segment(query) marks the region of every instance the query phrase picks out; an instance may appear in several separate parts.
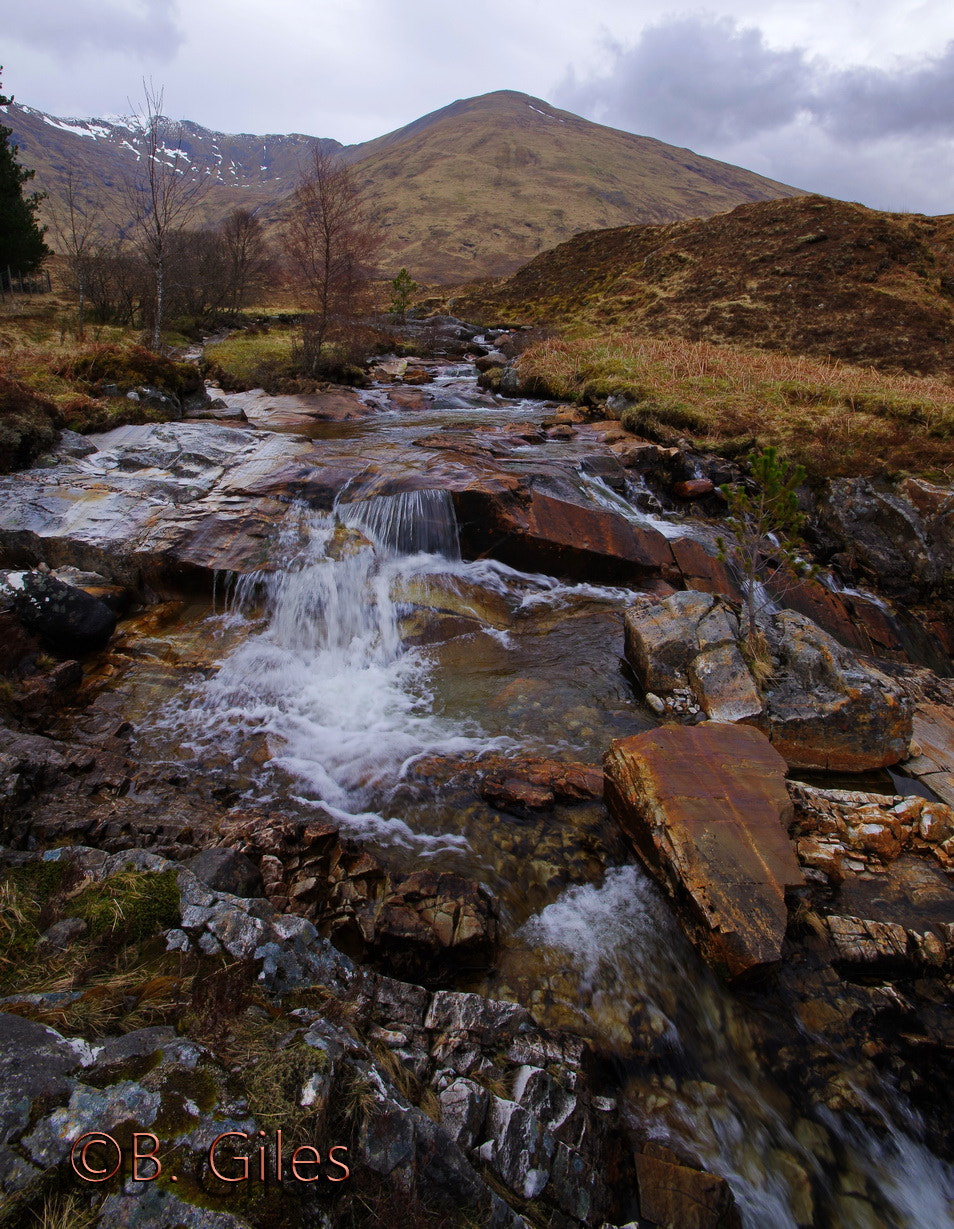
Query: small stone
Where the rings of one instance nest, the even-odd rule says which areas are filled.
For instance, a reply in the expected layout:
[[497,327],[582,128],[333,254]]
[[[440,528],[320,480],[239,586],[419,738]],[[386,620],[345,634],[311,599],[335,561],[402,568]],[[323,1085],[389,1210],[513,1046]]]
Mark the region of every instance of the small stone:
[[645,696],[647,705],[658,715],[663,715],[666,711],[666,702],[653,692],[647,692]]

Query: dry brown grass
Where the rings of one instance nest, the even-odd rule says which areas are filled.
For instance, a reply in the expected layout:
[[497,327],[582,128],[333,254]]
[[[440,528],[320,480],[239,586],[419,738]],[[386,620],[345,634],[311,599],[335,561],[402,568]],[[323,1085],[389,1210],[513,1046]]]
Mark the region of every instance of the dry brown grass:
[[623,413],[623,425],[635,432],[663,438],[683,435],[705,447],[739,454],[775,444],[785,459],[799,461],[815,476],[904,471],[950,475],[954,470],[954,385],[945,378],[886,373],[841,362],[700,341],[614,334],[545,340],[523,352],[518,370],[529,389],[560,399],[597,403],[615,392],[631,399],[632,407]]

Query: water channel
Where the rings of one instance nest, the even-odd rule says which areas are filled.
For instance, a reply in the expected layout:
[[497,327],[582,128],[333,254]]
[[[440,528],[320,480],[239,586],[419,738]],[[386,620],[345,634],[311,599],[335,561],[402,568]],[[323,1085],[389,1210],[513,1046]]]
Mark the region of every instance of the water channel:
[[[375,389],[379,413],[355,423],[310,423],[298,429],[324,445],[329,460],[360,457],[368,467],[341,491],[332,512],[295,505],[275,533],[269,570],[218,584],[214,604],[183,606],[170,621],[142,627],[138,654],[112,685],[122,691],[144,764],[178,763],[199,790],[224,781],[251,808],[334,820],[396,867],[435,866],[481,879],[500,900],[505,939],[498,966],[466,987],[525,1003],[542,1023],[588,1036],[606,1060],[607,1087],[646,1134],[677,1145],[730,1182],[747,1229],[793,1229],[800,1224],[869,1229],[938,1229],[954,1225],[954,1171],[932,1153],[917,1115],[885,1080],[855,1084],[855,1068],[831,1054],[830,1065],[853,1089],[843,1113],[800,1104],[770,1075],[753,1027],[753,1003],[726,992],[697,957],[671,912],[600,804],[586,804],[522,819],[496,811],[456,785],[453,771],[420,772],[421,761],[447,765],[480,754],[536,755],[598,763],[611,740],[655,725],[621,670],[622,617],[632,591],[520,571],[492,559],[461,559],[452,501],[441,485],[446,454],[413,442],[437,434],[464,440],[510,424],[538,424],[548,412],[537,402],[501,402],[477,390],[472,367],[447,367],[428,388],[434,399],[422,410],[390,410]],[[582,430],[574,439],[516,443],[494,461],[504,473],[557,465],[577,483],[580,499],[605,503],[674,534],[693,530],[646,507],[637,489],[609,489],[584,462],[604,445]],[[412,487],[381,495],[382,474]]]

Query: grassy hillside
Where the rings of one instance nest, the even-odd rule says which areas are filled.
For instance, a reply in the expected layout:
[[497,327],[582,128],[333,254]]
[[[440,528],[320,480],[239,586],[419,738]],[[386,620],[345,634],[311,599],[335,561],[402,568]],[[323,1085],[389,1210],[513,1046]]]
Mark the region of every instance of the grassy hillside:
[[602,332],[595,336],[545,340],[532,345],[517,360],[527,393],[601,406],[614,395],[623,426],[638,435],[669,443],[689,438],[698,448],[738,458],[774,444],[785,459],[802,463],[813,478],[835,476],[921,474],[946,483],[954,479],[954,387],[950,379],[882,372],[845,363],[738,346],[673,338],[636,337],[624,333]]
[[[795,194],[799,190],[658,141],[600,126],[521,93],[501,91],[454,103],[389,134],[358,146],[337,147],[355,167],[387,231],[380,272],[389,278],[405,265],[418,281],[444,284],[510,273],[527,260],[580,231],[638,222],[659,223],[720,212],[737,204]],[[123,222],[122,181],[137,164],[141,132],[134,123],[121,120],[61,120],[15,104],[1,109],[19,144],[23,164],[37,169],[36,187],[48,192],[47,219],[58,204],[61,214],[69,165],[105,198],[106,213]],[[317,137],[220,134],[185,122],[182,143],[192,174],[210,182],[198,214],[200,222],[216,222],[236,206],[256,208],[273,228]]]
[[418,279],[441,283],[502,274],[579,231],[631,222],[666,222],[697,215],[708,216],[739,203],[795,194],[797,190],[729,165],[650,139],[595,124],[522,93],[502,91],[457,102],[396,132],[349,151],[389,232],[382,264],[395,268],[405,264]]
[[556,325],[576,331],[600,330],[743,344],[918,373],[954,372],[954,215],[942,217],[885,213],[817,196],[804,197],[738,206],[728,213],[661,226],[633,226],[581,234],[535,259],[505,282],[465,291],[454,299],[455,312],[488,321],[503,317]]

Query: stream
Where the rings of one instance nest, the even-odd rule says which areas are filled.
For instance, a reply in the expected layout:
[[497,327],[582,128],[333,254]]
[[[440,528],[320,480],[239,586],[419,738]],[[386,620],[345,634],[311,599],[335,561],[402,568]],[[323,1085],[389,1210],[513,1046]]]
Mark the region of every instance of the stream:
[[[434,399],[422,410],[389,409],[378,388],[366,393],[379,412],[355,422],[310,422],[297,429],[324,448],[329,463],[362,461],[327,512],[297,503],[275,527],[267,568],[218,581],[214,602],[183,605],[166,623],[143,622],[126,671],[110,680],[137,732],[137,753],[143,765],[178,765],[197,791],[227,788],[248,809],[333,820],[396,868],[431,866],[479,879],[500,901],[503,941],[497,967],[464,987],[525,1004],[543,1026],[568,1029],[589,1038],[605,1062],[607,1090],[644,1134],[688,1152],[731,1185],[746,1229],[787,1229],[808,1224],[846,1229],[939,1229],[954,1225],[954,1170],[931,1152],[923,1124],[888,1078],[860,1077],[844,1056],[828,1055],[850,1093],[840,1114],[780,1084],[764,1059],[764,1037],[776,1030],[786,1044],[823,1045],[767,997],[733,995],[716,980],[685,938],[670,908],[597,802],[520,818],[496,811],[454,782],[453,762],[480,755],[539,756],[598,764],[610,741],[656,725],[621,670],[622,617],[633,591],[609,584],[574,583],[488,559],[462,559],[445,455],[414,443],[424,437],[468,438],[489,428],[538,423],[548,413],[538,401],[501,402],[477,390],[472,367],[457,363],[426,387]],[[585,464],[603,445],[582,431],[572,439],[516,444],[494,462],[506,474],[557,466],[588,500],[671,535],[697,532],[692,522],[647,509],[632,477],[626,490],[612,489]]]

